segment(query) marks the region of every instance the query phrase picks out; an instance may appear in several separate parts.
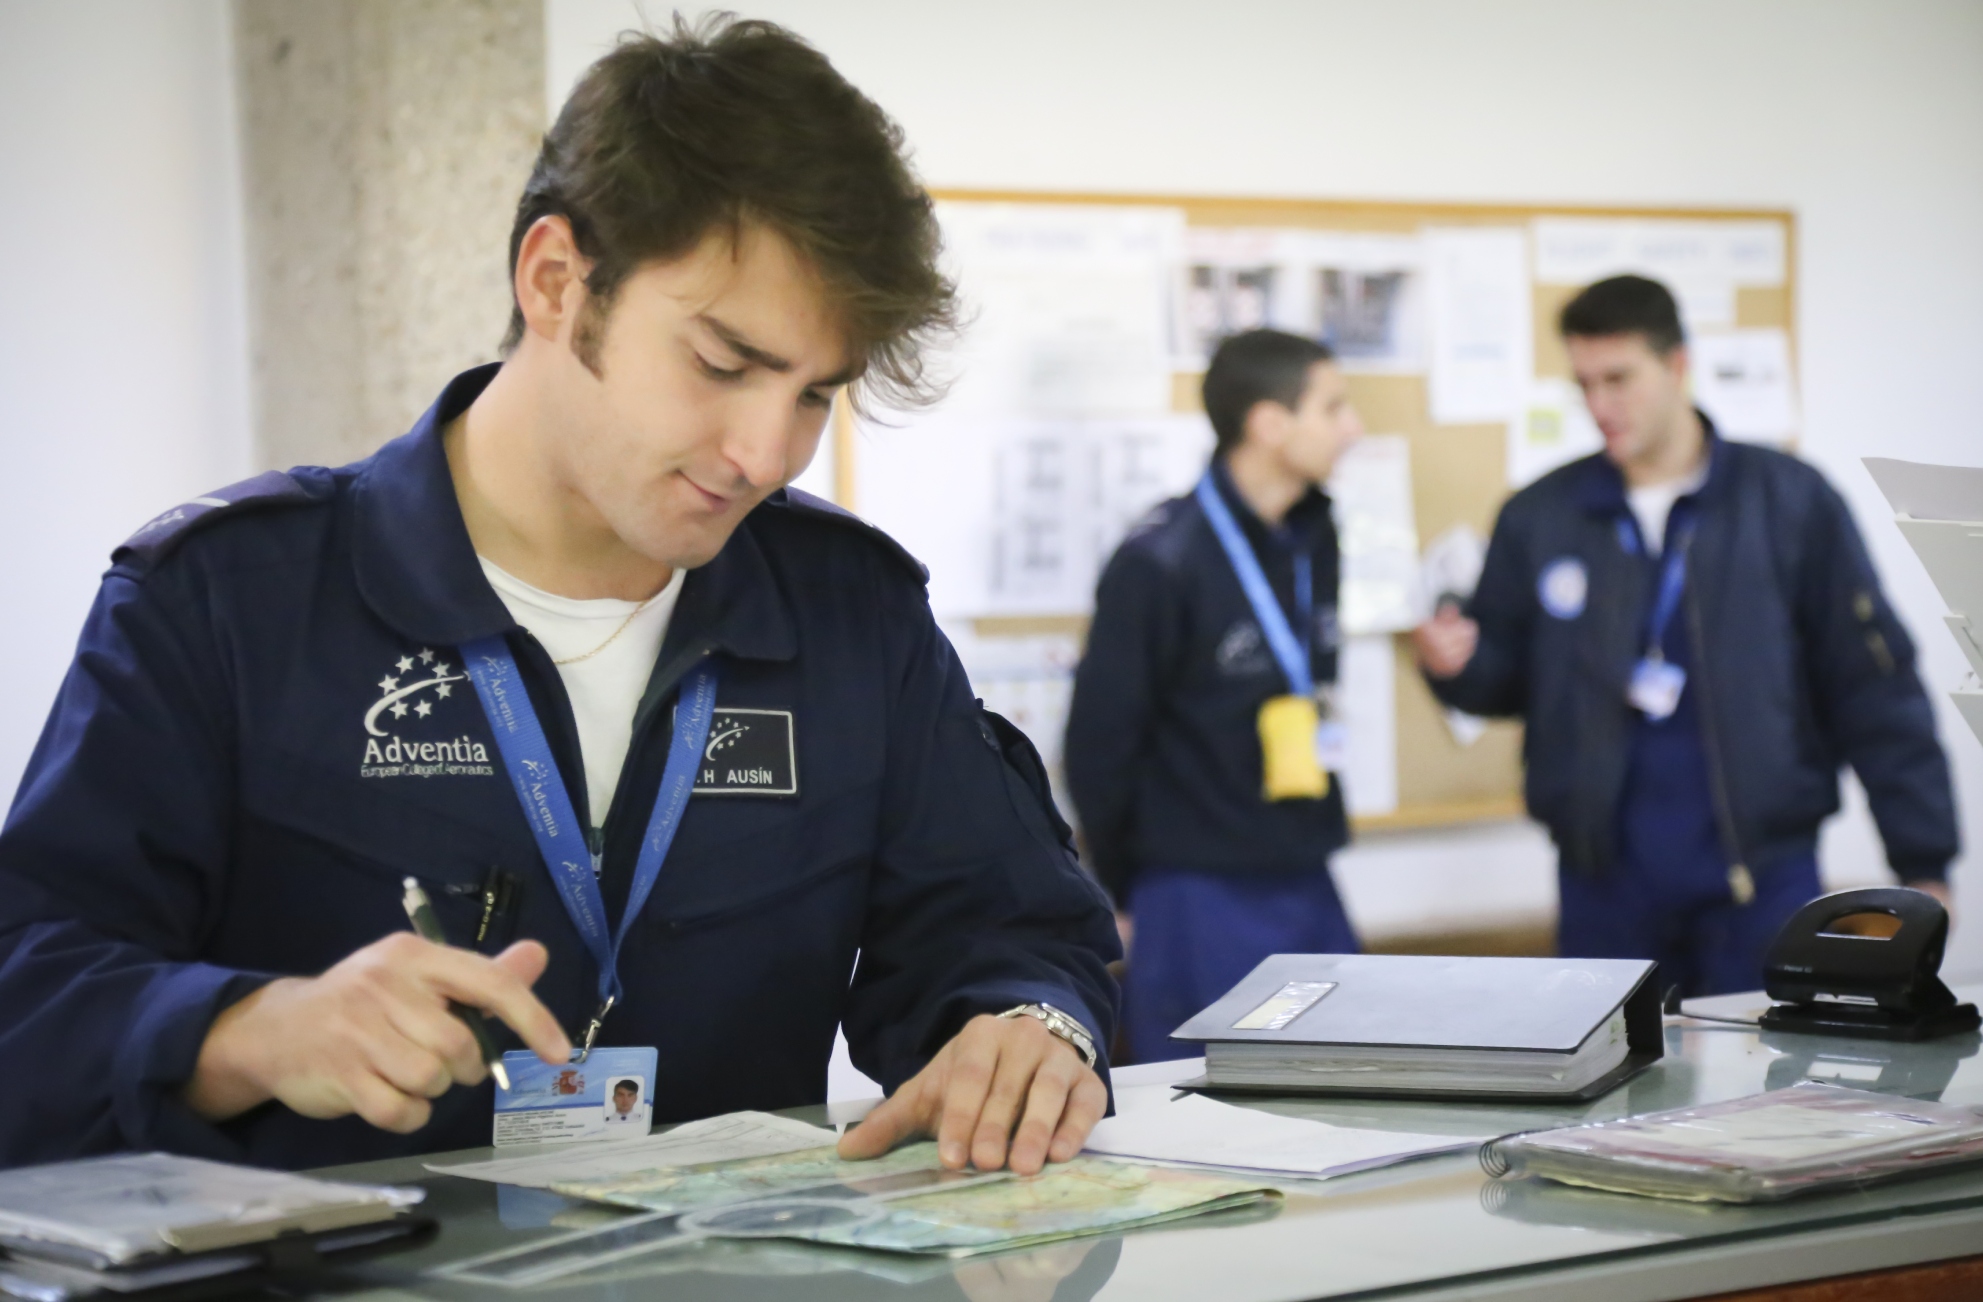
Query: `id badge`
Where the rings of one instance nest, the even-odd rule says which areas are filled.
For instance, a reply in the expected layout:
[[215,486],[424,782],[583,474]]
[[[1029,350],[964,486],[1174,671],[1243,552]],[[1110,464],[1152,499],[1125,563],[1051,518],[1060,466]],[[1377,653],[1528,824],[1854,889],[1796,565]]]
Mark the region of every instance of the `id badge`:
[[1318,723],[1315,735],[1316,761],[1325,773],[1341,773],[1346,769],[1348,762],[1348,731],[1336,707],[1336,688],[1328,685],[1318,692]]
[[602,1047],[593,1049],[584,1063],[546,1064],[533,1053],[510,1050],[503,1059],[512,1087],[496,1090],[493,1139],[494,1146],[645,1138],[650,1131],[658,1053],[653,1047]]
[[1686,682],[1685,670],[1664,660],[1648,657],[1638,662],[1633,671],[1628,692],[1628,701],[1653,721],[1661,721],[1671,716],[1679,704]]
[[1328,794],[1328,775],[1318,760],[1320,720],[1316,700],[1306,696],[1284,695],[1268,699],[1260,708],[1257,724],[1263,751],[1263,797],[1269,801],[1322,798]]

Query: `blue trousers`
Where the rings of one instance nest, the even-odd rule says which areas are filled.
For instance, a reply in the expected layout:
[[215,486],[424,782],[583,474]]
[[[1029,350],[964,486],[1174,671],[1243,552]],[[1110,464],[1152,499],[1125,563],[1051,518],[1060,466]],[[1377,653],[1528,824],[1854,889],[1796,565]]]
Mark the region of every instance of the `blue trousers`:
[[1197,1047],[1169,1039],[1170,1033],[1228,991],[1266,956],[1276,953],[1355,953],[1359,946],[1325,864],[1315,871],[1293,874],[1230,875],[1162,868],[1143,870],[1133,882],[1127,903],[1135,928],[1124,981],[1124,1025],[1131,1061],[1148,1062],[1195,1056]]
[[1766,952],[1783,925],[1796,910],[1822,893],[1815,856],[1805,855],[1755,871],[1756,896],[1746,905],[1736,905],[1728,895],[1725,880],[1681,882],[1624,862],[1602,877],[1559,870],[1560,901],[1558,953],[1565,957],[1654,959],[1661,967],[1656,979],[1663,989],[1678,986],[1686,997],[1762,989]]

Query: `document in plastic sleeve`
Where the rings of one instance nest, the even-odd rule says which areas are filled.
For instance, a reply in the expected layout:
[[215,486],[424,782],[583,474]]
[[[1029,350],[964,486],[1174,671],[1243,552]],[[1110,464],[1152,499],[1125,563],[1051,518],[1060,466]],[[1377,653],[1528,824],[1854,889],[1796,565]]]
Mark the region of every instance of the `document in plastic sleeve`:
[[1807,1082],[1788,1088],[1723,1102],[1513,1137],[1486,1146],[1482,1164],[1497,1177],[1535,1175],[1560,1182],[1620,1192],[1693,1201],[1762,1202],[1832,1187],[1851,1186],[1983,1160],[1983,1109]]
[[738,1112],[683,1124],[661,1133],[609,1146],[569,1149],[464,1163],[426,1164],[435,1173],[531,1188],[547,1188],[566,1181],[613,1178],[668,1168],[702,1165],[822,1147],[835,1143],[836,1132],[768,1113]]

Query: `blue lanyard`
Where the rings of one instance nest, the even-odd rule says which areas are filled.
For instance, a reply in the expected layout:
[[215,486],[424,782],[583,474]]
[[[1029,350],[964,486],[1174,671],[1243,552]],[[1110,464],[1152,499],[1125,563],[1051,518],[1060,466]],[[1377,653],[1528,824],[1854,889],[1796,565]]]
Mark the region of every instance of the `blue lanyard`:
[[623,995],[616,964],[626,936],[656,883],[690,795],[712,722],[718,676],[715,663],[705,658],[683,678],[675,728],[657,799],[643,839],[625,909],[617,933],[611,933],[588,842],[508,646],[500,634],[462,643],[465,671],[475,687],[545,863],[575,927],[596,962],[600,1005],[586,1032],[577,1060],[588,1054],[604,1017]]
[[1311,557],[1302,551],[1294,552],[1295,597],[1305,637],[1297,639],[1251,547],[1213,482],[1209,470],[1196,487],[1195,496],[1223,547],[1273,653],[1280,664],[1293,694],[1306,697],[1314,694],[1313,676],[1308,651],[1308,633],[1312,628],[1313,586]]
[[1660,584],[1653,611],[1648,636],[1649,646],[1647,659],[1664,660],[1663,640],[1672,617],[1676,613],[1685,584],[1688,552],[1694,528],[1690,521],[1674,538],[1663,559]]

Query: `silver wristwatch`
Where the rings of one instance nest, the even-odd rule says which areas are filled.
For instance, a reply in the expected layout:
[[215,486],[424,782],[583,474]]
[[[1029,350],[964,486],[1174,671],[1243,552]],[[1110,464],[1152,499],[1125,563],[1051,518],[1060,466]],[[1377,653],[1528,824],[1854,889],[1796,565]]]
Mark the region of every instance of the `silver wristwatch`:
[[1073,1047],[1083,1058],[1088,1067],[1093,1068],[1097,1059],[1097,1052],[1092,1038],[1084,1026],[1072,1017],[1050,1005],[1039,1003],[1029,1003],[1014,1007],[998,1015],[1002,1018],[1031,1017],[1041,1022],[1050,1033]]

